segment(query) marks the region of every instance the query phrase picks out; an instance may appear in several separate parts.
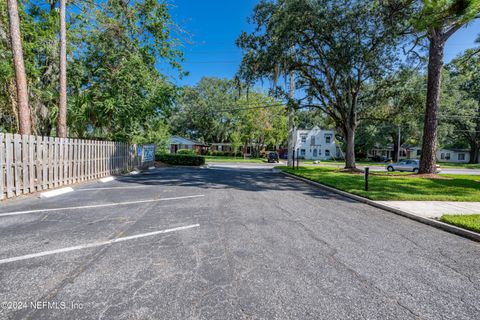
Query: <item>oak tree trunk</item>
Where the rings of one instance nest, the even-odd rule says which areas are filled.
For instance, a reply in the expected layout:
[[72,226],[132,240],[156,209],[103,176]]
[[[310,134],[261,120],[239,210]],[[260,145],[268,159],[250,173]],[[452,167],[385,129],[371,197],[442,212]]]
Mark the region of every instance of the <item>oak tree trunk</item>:
[[469,163],[471,164],[475,164],[479,163],[480,146],[479,143],[474,142],[476,143],[470,143],[470,158]]
[[392,158],[393,162],[398,162],[399,160],[398,153],[399,155],[399,146],[400,148],[398,141],[398,136],[397,134],[393,134],[391,135],[393,142],[393,151]]
[[419,173],[436,173],[436,158],[437,138],[438,112],[441,88],[443,60],[445,41],[442,37],[440,30],[437,31],[430,38],[428,69],[427,92],[427,97],[424,122],[423,140]]
[[31,121],[31,113],[29,105],[27,80],[24,63],[19,17],[17,0],[8,0],[7,2],[9,14],[10,28],[11,43],[14,67],[15,71],[15,78],[17,94],[18,120],[18,129],[20,134],[30,135],[32,130]]
[[345,129],[346,148],[345,157],[345,163],[346,161],[345,169],[354,169],[356,168],[355,159],[355,126],[350,126]]
[[66,28],[66,0],[60,0],[60,67],[60,72],[59,79],[60,83],[59,94],[59,108],[57,128],[57,135],[62,138],[66,138],[67,134],[67,68]]
[[480,110],[480,106],[477,110],[477,115],[475,131],[477,131],[471,136],[470,141],[470,159],[469,163],[474,164],[480,163]]

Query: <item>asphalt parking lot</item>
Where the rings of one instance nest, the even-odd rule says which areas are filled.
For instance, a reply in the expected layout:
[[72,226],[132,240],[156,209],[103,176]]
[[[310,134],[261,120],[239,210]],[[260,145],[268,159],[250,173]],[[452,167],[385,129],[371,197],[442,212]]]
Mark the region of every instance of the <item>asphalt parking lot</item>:
[[217,167],[208,169],[184,168],[163,168],[105,183],[89,183],[76,188],[75,192],[48,199],[29,198],[0,203],[0,319],[471,319],[480,319],[480,244],[372,207],[315,188],[266,169]]

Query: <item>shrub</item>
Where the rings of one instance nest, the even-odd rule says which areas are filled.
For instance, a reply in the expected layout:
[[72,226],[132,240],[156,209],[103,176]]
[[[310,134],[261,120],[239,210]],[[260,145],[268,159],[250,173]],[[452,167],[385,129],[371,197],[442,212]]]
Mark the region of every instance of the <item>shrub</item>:
[[183,154],[161,154],[156,156],[156,161],[160,161],[161,162],[173,165],[182,165],[197,166],[204,165],[205,163],[205,159],[203,156]]
[[196,155],[196,151],[192,149],[179,149],[177,152],[177,154],[192,155]]
[[225,153],[223,151],[219,151],[215,150],[211,152],[211,155],[214,156],[225,156]]

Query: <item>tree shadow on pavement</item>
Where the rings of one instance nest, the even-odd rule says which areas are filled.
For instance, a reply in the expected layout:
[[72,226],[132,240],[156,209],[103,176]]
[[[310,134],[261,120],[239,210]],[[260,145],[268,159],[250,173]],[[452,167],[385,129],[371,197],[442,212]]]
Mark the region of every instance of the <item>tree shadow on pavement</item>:
[[335,199],[350,202],[356,202],[353,200],[307,184],[268,169],[241,169],[221,168],[209,169],[186,167],[168,167],[166,168],[160,168],[137,175],[118,178],[118,182],[132,184],[136,184],[156,186],[176,186],[198,188],[213,189],[217,190],[222,189],[226,190],[231,189],[251,192],[268,191],[296,191],[316,198],[327,199]]

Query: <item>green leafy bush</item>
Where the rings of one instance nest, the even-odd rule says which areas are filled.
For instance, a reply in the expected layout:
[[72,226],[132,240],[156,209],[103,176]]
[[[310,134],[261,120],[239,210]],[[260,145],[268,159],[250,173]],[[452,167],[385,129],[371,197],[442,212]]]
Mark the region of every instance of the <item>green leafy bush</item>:
[[174,165],[182,165],[197,166],[204,165],[205,163],[205,159],[203,156],[183,154],[158,154],[160,155],[156,155],[156,161],[158,161],[169,164]]
[[177,154],[192,155],[196,155],[196,151],[192,149],[179,149],[177,152]]

